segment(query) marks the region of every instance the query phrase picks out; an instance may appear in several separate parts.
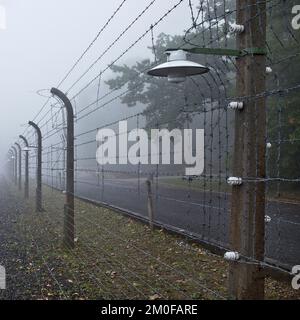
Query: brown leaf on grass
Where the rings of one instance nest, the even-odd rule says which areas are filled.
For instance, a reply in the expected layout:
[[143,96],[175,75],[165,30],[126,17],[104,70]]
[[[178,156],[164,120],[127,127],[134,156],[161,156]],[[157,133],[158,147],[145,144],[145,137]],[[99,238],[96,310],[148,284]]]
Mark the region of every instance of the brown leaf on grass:
[[174,282],[181,284],[185,284],[186,282],[186,280],[183,280],[179,279]]

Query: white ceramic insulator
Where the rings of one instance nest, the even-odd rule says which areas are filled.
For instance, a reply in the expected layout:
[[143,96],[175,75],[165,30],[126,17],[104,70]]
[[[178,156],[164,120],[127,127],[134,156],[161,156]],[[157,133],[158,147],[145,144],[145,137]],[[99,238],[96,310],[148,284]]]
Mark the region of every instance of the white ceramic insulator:
[[63,190],[62,193],[65,194],[67,193],[66,190]]
[[238,261],[240,257],[238,252],[233,252],[233,251],[231,252],[226,252],[224,255],[224,259],[227,261]]
[[243,102],[233,101],[228,104],[228,109],[239,109],[239,110],[243,109],[244,105],[244,103]]
[[272,146],[272,145],[269,141],[266,146],[269,150]]
[[266,72],[267,74],[271,74],[273,71],[271,67],[266,67]]
[[239,34],[243,32],[244,32],[245,28],[244,25],[240,25],[235,23],[233,25],[232,23],[229,27],[229,32],[233,34]]
[[270,223],[271,221],[271,217],[267,215],[265,215],[265,221],[266,223]]
[[241,185],[242,183],[242,178],[238,177],[230,177],[227,179],[227,183],[232,186]]

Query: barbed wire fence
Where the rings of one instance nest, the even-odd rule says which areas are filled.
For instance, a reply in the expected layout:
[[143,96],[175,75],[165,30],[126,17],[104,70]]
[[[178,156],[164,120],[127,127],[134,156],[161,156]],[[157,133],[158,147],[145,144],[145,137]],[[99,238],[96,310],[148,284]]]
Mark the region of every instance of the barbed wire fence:
[[[235,251],[239,252],[239,260],[231,262],[230,294],[240,298],[262,296],[261,269],[275,270],[289,274],[292,266],[298,263],[297,247],[299,243],[299,165],[294,158],[299,154],[299,133],[297,127],[300,117],[297,107],[300,85],[296,72],[299,62],[300,33],[291,26],[291,11],[295,1],[272,0],[266,1],[248,1],[186,0],[175,1],[166,12],[161,12],[145,30],[138,30],[136,38],[106,65],[101,64],[102,60],[156,4],[155,0],[147,5],[78,77],[72,80],[66,92],[74,108],[75,133],[74,152],[75,196],[121,211],[132,217],[153,223],[168,230],[174,231],[222,252]],[[133,129],[177,129],[204,129],[204,172],[199,176],[186,176],[184,165],[148,164],[149,156],[141,153],[141,144],[136,139],[136,164],[129,164],[116,151],[117,164],[100,165],[96,160],[96,152],[99,147],[96,136],[100,129],[112,129],[116,134],[117,141],[124,141]],[[50,95],[34,119],[43,133],[43,149],[42,176],[44,184],[61,191],[66,191],[66,133],[67,122],[63,104]],[[171,45],[174,49],[205,48],[253,49],[259,46],[266,48],[266,55],[249,54],[245,57],[194,55],[192,59],[210,68],[210,72],[202,76],[188,77],[183,84],[176,85],[148,76],[147,71],[165,60],[164,50]],[[182,10],[187,7],[190,24],[182,35],[174,36],[160,35],[160,25],[167,22],[173,12]],[[118,7],[59,83],[57,89],[62,86],[97,42],[108,25],[114,22],[119,11],[127,4],[122,0]],[[138,279],[150,288],[149,292],[159,292],[134,270],[129,270],[121,261],[106,259],[105,264],[114,264],[111,268],[125,269],[132,275],[125,279],[133,298],[139,289],[132,284]],[[74,210],[77,227],[90,225],[91,230],[99,226],[100,232],[124,242],[124,235],[119,235],[117,230],[110,230],[78,213]],[[152,56],[131,67],[120,67],[137,46],[144,47],[150,44]],[[94,247],[90,238],[84,234],[87,253],[104,259],[110,255],[104,245],[99,249]],[[250,290],[245,283],[237,283],[251,268],[255,270]],[[30,177],[36,175],[36,149],[30,150]],[[159,160],[171,153],[171,159],[176,158],[177,147],[171,143],[170,151],[159,149]],[[36,146],[35,134],[28,126],[23,133],[31,146]],[[222,294],[198,281],[196,283],[217,298],[225,298]],[[229,186],[229,177],[240,178],[243,185]],[[232,102],[243,103],[243,109],[233,110],[227,106]],[[50,217],[48,221],[52,226],[61,223],[62,217]],[[120,121],[127,121],[127,130],[119,132]],[[116,78],[109,80],[105,77],[109,71],[116,72]],[[145,256],[151,254],[135,245],[133,252],[142,250]],[[196,155],[198,145],[190,141],[191,148]],[[166,268],[176,273],[181,272],[166,263]],[[244,31],[239,33],[238,25],[244,25]],[[52,236],[57,237],[57,228],[53,229]],[[153,204],[149,212],[149,198]],[[98,278],[92,275],[93,281],[97,283]]]

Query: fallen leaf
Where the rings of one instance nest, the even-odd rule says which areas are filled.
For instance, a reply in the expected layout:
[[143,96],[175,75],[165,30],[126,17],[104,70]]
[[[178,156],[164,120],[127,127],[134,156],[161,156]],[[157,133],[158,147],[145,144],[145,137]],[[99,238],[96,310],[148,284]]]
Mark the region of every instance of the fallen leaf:
[[151,295],[149,298],[149,300],[156,300],[160,299],[160,295],[158,294],[153,294],[155,295]]

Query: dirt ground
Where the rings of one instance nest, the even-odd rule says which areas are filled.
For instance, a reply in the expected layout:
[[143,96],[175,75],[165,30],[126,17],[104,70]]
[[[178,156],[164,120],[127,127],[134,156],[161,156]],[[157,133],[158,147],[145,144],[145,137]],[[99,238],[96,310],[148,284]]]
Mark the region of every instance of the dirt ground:
[[[113,211],[77,200],[75,208],[76,228],[75,249],[67,249],[62,246],[64,195],[44,186],[44,212],[36,213],[34,209],[34,196],[28,201],[23,201],[23,196],[14,185],[2,178],[0,182],[0,264],[6,267],[7,277],[7,290],[0,290],[0,299],[147,299],[151,300],[164,299],[227,299],[227,263],[220,257],[209,252],[197,244],[191,244],[183,238],[158,229],[151,231],[148,226]],[[266,299],[300,299],[300,292],[292,289],[290,283],[276,281],[269,278],[266,281]]]

